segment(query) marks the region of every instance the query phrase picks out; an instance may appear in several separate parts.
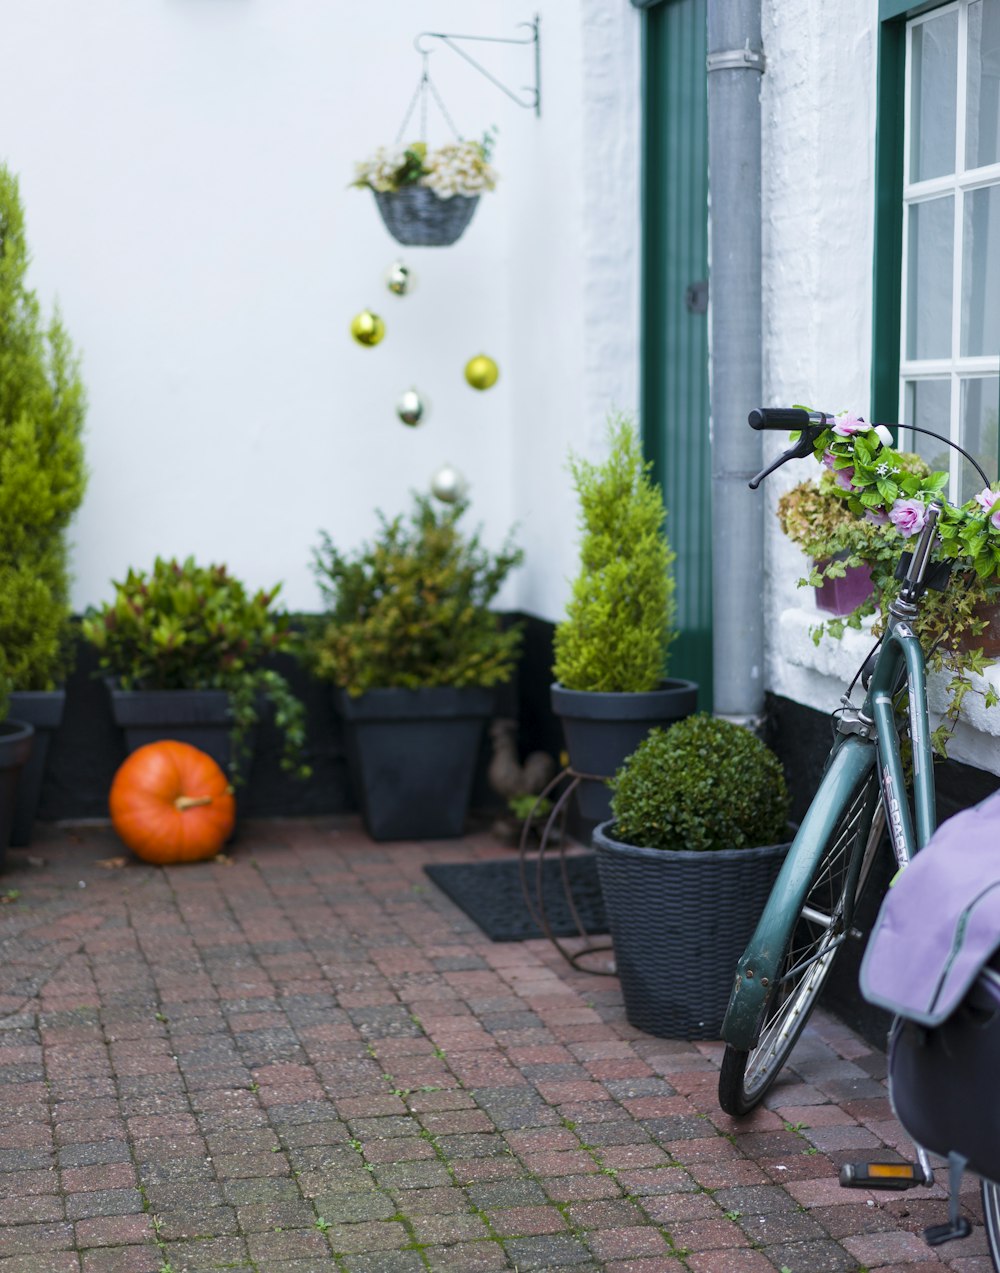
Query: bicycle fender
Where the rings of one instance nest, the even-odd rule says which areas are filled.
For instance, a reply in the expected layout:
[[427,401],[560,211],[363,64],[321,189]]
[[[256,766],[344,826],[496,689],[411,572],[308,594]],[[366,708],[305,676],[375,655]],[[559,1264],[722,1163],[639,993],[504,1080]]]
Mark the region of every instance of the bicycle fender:
[[768,1000],[778,969],[828,838],[842,810],[844,801],[875,763],[875,746],[856,737],[847,737],[834,754],[815,797],[796,834],[755,931],[739,963],[721,1034],[725,1043],[745,1052],[757,1046]]

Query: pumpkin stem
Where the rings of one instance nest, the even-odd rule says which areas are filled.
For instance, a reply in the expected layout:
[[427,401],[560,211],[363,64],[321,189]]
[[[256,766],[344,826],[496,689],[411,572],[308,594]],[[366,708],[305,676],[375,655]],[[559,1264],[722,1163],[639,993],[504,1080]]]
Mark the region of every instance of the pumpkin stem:
[[180,811],[184,811],[191,808],[208,805],[213,802],[214,797],[210,796],[192,797],[181,795],[176,797],[174,803],[176,808]]

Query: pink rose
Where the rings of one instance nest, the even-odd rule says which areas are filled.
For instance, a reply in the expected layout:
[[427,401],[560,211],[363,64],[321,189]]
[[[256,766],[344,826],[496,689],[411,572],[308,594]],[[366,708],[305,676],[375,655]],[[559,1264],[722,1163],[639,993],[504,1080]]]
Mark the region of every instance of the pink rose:
[[879,526],[885,526],[890,524],[890,520],[883,507],[867,508],[864,515],[866,521]]
[[1000,492],[993,491],[988,486],[975,496],[976,501],[985,512],[990,513],[1000,498]]
[[926,509],[921,501],[914,499],[897,499],[889,512],[889,519],[905,538],[921,532],[926,522]]
[[844,437],[850,437],[856,434],[871,431],[872,425],[864,421],[861,417],[849,414],[845,414],[834,421],[831,429],[834,433]]

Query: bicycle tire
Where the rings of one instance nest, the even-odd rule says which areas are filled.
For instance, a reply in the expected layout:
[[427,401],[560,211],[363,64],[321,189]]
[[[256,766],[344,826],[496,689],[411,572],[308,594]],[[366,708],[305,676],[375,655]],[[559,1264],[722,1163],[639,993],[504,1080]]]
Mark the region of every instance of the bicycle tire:
[[1000,1273],[1000,1184],[981,1178],[981,1196],[988,1250],[994,1269]]
[[851,875],[850,866],[857,845],[864,845],[852,903],[856,903],[864,890],[884,829],[884,811],[878,796],[876,773],[871,770],[846,799],[814,872],[804,903],[789,935],[778,976],[768,1004],[758,1044],[750,1052],[727,1045],[719,1078],[719,1104],[725,1112],[738,1117],[751,1112],[760,1103],[787,1060],[830,973],[844,937],[845,915],[854,913],[846,904]]

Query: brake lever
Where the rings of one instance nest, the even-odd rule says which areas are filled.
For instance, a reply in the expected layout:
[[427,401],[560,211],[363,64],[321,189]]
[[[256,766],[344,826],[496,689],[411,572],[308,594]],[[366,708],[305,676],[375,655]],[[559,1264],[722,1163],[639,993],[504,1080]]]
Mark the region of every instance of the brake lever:
[[757,474],[749,483],[750,490],[756,490],[764,479],[784,464],[793,459],[804,458],[813,454],[815,438],[822,432],[827,425],[808,425],[803,427],[799,441],[791,448],[784,452],[769,466]]

